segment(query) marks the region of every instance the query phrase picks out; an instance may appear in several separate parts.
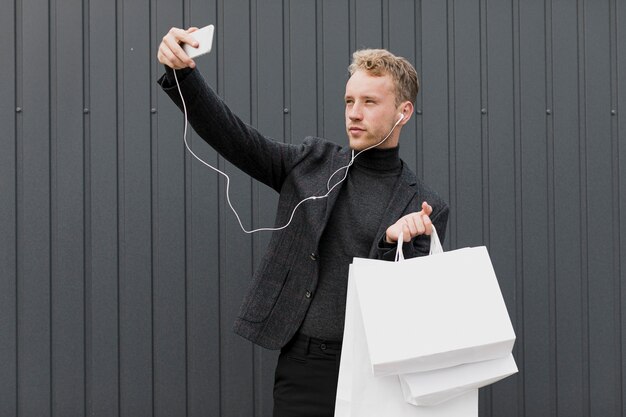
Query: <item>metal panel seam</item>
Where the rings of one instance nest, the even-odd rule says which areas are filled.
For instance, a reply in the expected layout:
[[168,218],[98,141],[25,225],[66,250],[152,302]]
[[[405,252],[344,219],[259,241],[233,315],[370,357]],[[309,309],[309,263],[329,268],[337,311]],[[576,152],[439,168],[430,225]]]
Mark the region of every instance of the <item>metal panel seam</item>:
[[548,228],[547,232],[548,264],[549,318],[550,338],[549,342],[553,363],[549,371],[549,377],[552,383],[551,387],[552,391],[550,397],[553,401],[551,405],[553,414],[558,416],[558,402],[555,395],[558,391],[557,366],[557,334],[558,330],[556,316],[556,261],[555,256],[556,252],[555,229],[555,171],[554,166],[555,162],[554,147],[554,98],[553,67],[552,0],[546,0],[545,6],[544,29],[546,47],[545,48],[545,89],[547,109],[552,109],[546,112],[546,171],[547,176],[546,181]]
[[117,366],[118,416],[122,416],[122,404],[124,396],[122,390],[122,382],[121,319],[122,308],[121,303],[121,285],[125,272],[125,196],[124,190],[125,186],[125,150],[123,145],[124,135],[124,128],[123,119],[124,105],[123,84],[124,80],[123,71],[124,60],[123,53],[123,0],[116,0],[115,6],[116,26],[115,30],[116,68],[116,84],[115,97],[117,109],[116,114],[116,120],[117,174],[116,183],[118,196],[117,209],[117,221],[118,225],[117,238],[117,300]]
[[577,0],[578,28],[578,37],[577,41],[578,51],[579,112],[579,155],[580,176],[579,180],[581,200],[581,216],[580,220],[581,236],[580,256],[581,260],[581,283],[582,293],[581,308],[583,328],[583,350],[586,361],[583,367],[583,405],[587,414],[591,414],[590,389],[589,381],[590,373],[589,365],[590,359],[589,320],[589,290],[588,279],[589,275],[587,258],[588,254],[586,248],[588,243],[587,210],[588,204],[587,200],[586,173],[586,81],[585,44],[584,33],[585,23],[584,0]]
[[49,197],[48,202],[49,220],[48,251],[49,249],[48,302],[49,314],[48,318],[49,338],[49,408],[50,416],[53,416],[54,404],[54,351],[53,336],[54,332],[53,325],[53,299],[55,267],[56,257],[54,251],[56,247],[55,242],[56,238],[57,218],[55,197],[56,193],[56,160],[53,156],[57,150],[57,126],[55,101],[57,97],[56,84],[56,58],[57,54],[52,52],[56,45],[56,7],[56,0],[48,0],[48,86],[49,90],[48,99],[48,113],[49,139],[50,143],[49,147],[48,164]]
[[623,415],[624,410],[623,385],[623,379],[624,373],[623,368],[624,360],[621,343],[622,337],[622,323],[621,286],[620,231],[620,202],[619,193],[620,189],[619,164],[619,126],[616,111],[618,100],[618,52],[617,45],[618,41],[617,28],[617,0],[609,0],[609,13],[610,59],[611,85],[610,89],[611,101],[611,125],[612,146],[613,208],[613,244],[614,250],[613,259],[614,281],[615,329],[616,334],[615,343],[616,352],[621,352],[618,356],[619,367],[617,367],[618,381],[616,385],[616,398],[622,398],[616,404],[616,415]]
[[[521,120],[521,65],[520,28],[521,24],[520,9],[520,0],[513,0],[512,15],[513,49],[512,47],[513,75],[514,82],[513,89],[514,105],[515,157],[515,214],[516,234],[515,238],[516,244],[516,307],[517,311],[516,318],[516,328],[521,340],[524,339],[523,319],[524,315],[524,303],[523,260],[523,221],[521,213],[522,192],[521,181],[521,137],[522,133]],[[525,379],[522,367],[518,392],[518,415],[525,415]],[[517,347],[523,368],[525,365],[525,352],[523,343]]]
[[20,235],[21,229],[20,227],[23,222],[23,215],[21,215],[20,209],[23,205],[23,192],[22,188],[23,178],[23,125],[21,112],[17,111],[23,102],[23,36],[22,32],[23,28],[23,17],[22,0],[15,0],[15,60],[14,64],[15,82],[15,101],[16,105],[15,124],[15,167],[16,171],[15,180],[15,217],[16,219],[15,230],[15,346],[15,410],[19,417],[19,401],[20,389],[19,391],[20,373],[19,353],[20,343],[19,308],[20,303],[19,290],[19,280],[22,260]]
[[[83,174],[84,178],[83,185],[83,275],[84,284],[83,289],[83,377],[84,416],[89,415],[89,407],[92,401],[90,388],[91,384],[89,373],[89,360],[91,352],[90,324],[91,320],[91,293],[92,273],[88,266],[92,263],[92,257],[91,210],[91,147],[90,122],[88,113],[84,111],[83,116]],[[83,0],[82,5],[83,64],[82,72],[83,102],[83,108],[88,110],[90,94],[89,52],[90,48],[89,23],[89,10],[90,0]]]
[[448,0],[446,4],[447,46],[447,70],[448,92],[447,99],[448,103],[448,147],[449,151],[448,156],[448,162],[450,198],[449,204],[452,212],[452,224],[449,228],[450,232],[450,244],[453,248],[457,246],[458,226],[457,202],[458,200],[456,178],[456,111],[455,70],[455,43],[454,20],[454,0]]

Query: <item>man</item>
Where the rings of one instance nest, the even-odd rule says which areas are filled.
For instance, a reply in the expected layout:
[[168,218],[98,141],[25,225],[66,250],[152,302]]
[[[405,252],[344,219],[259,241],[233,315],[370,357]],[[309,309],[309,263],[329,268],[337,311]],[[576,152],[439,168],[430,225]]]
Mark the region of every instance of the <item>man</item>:
[[[345,120],[350,150],[320,138],[307,137],[300,146],[272,141],[241,121],[208,86],[180,45],[186,42],[196,47],[196,41],[189,35],[195,28],[185,30],[173,28],[163,39],[158,52],[159,61],[166,66],[166,73],[158,82],[179,108],[181,103],[174,76],[174,68],[187,106],[189,121],[200,136],[223,156],[248,174],[276,190],[280,195],[276,218],[276,226],[286,225],[297,203],[310,196],[323,195],[343,178],[346,166],[353,162],[344,181],[324,199],[308,201],[301,205],[287,228],[274,232],[235,323],[235,332],[263,347],[281,350],[276,371],[274,393],[274,417],[333,416],[344,322],[348,267],[354,256],[393,260],[398,239],[402,233],[404,257],[427,255],[432,223],[443,240],[448,216],[448,206],[420,181],[399,158],[398,146],[401,129],[411,118],[419,86],[416,71],[407,61],[384,50],[363,50],[354,53],[345,93]],[[356,159],[351,155],[364,150]]]

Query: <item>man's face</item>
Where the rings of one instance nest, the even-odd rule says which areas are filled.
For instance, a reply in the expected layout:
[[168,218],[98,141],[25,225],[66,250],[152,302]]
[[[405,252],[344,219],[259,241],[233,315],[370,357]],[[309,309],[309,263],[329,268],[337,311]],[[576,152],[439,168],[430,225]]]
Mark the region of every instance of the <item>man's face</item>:
[[[346,84],[345,103],[345,112],[346,128],[350,146],[354,150],[362,150],[378,143],[384,139],[397,121],[400,113],[395,103],[395,92],[393,80],[390,75],[378,76],[373,76],[364,71],[359,70],[352,75]],[[399,135],[398,127],[379,148],[389,148],[397,146]]]

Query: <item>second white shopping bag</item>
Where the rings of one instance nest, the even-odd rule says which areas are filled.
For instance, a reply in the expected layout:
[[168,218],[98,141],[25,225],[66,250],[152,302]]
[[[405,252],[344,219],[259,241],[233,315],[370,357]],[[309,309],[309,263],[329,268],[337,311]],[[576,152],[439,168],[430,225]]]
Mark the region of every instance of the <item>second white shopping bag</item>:
[[436,405],[461,395],[472,389],[476,389],[489,385],[514,374],[518,371],[513,355],[511,353],[507,357],[461,365],[437,370],[399,375],[401,385],[405,401],[416,406],[427,406]]
[[[515,335],[486,247],[460,249],[439,254],[410,259],[400,262],[387,262],[378,260],[355,258],[351,267],[351,274],[357,278],[354,283],[362,313],[364,329],[374,375],[379,376],[419,372],[505,357],[510,354],[515,340]],[[430,239],[438,239],[435,233]]]

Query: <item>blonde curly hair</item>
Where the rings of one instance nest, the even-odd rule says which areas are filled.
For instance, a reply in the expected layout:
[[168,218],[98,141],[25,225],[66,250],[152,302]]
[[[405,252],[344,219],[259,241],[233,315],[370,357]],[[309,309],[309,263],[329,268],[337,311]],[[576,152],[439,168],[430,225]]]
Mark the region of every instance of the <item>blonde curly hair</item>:
[[419,88],[419,81],[417,73],[415,69],[405,58],[396,56],[388,51],[383,49],[362,49],[353,53],[352,58],[352,62],[348,68],[351,77],[357,71],[362,70],[373,76],[379,76],[390,75],[395,84],[396,106],[405,101],[409,101],[415,103]]

